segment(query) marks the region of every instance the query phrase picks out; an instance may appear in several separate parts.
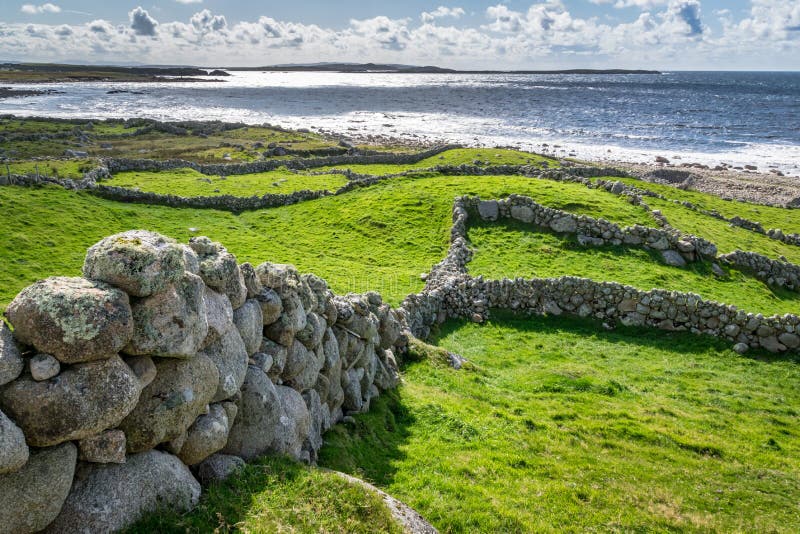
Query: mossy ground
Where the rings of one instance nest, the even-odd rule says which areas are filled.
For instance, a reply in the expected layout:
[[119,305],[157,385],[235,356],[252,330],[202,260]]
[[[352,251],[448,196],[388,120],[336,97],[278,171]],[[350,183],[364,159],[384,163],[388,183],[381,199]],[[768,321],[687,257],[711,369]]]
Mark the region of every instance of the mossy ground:
[[214,484],[205,490],[198,507],[186,514],[165,510],[150,514],[125,532],[129,534],[169,533],[244,532],[262,533],[275,532],[367,533],[381,532],[401,534],[402,529],[392,516],[380,496],[362,487],[352,484],[336,474],[307,467],[287,459],[275,458],[263,458],[248,465],[228,480]]
[[[449,321],[432,341],[440,347],[464,354],[472,363],[458,373],[443,363],[441,350],[416,347],[418,360],[407,364],[401,389],[376,401],[371,412],[358,417],[354,426],[338,426],[326,435],[321,464],[363,476],[416,508],[444,532],[610,531],[621,532],[796,532],[800,526],[800,454],[797,382],[800,368],[796,359],[734,355],[727,343],[688,334],[636,329],[605,330],[593,321],[566,318],[521,318],[496,314],[486,326]],[[390,180],[341,195],[274,209],[241,213],[124,204],[56,187],[0,187],[0,258],[0,310],[25,286],[47,275],[79,275],[86,248],[109,234],[134,228],[153,229],[182,241],[204,234],[222,243],[243,262],[287,262],[326,278],[336,292],[379,290],[392,305],[424,286],[419,277],[447,253],[453,198],[466,194],[495,199],[522,193],[545,205],[626,225],[655,225],[647,211],[607,192],[578,185],[514,176],[441,176],[429,172]],[[715,280],[704,263],[683,270],[665,266],[656,254],[620,247],[582,248],[572,241],[516,224],[474,224],[468,234],[477,252],[469,270],[492,277],[579,275],[642,287],[690,291],[756,312],[800,311],[795,293],[771,290],[745,273],[729,271],[729,279]],[[138,531],[383,531],[392,528],[378,504],[317,472],[277,460],[264,460],[230,481],[211,489],[198,510],[188,515],[156,514],[137,527]],[[132,130],[119,121],[94,122],[88,148],[75,138],[13,141],[2,146],[20,165],[34,157],[61,158],[65,147],[133,157],[184,157],[198,161],[219,161],[228,151],[233,160],[260,157],[257,141],[309,148],[335,145],[335,141],[311,134],[266,128],[217,129],[206,135],[175,136],[158,133],[132,138],[119,136]],[[800,250],[668,202],[648,199],[675,227],[714,240],[723,252],[739,248],[800,261]],[[666,189],[665,196],[728,212],[792,232],[795,211],[722,201],[706,195]],[[444,153],[415,168],[487,160],[497,163],[542,162],[536,155],[491,149],[471,149]],[[192,182],[199,177],[165,173],[131,180],[131,187],[170,187],[169,192],[196,196],[209,184]],[[72,132],[76,123],[1,119],[0,133]],[[232,194],[247,196],[263,190],[264,177],[244,176],[224,181]],[[392,173],[409,168],[378,165],[369,172]]]

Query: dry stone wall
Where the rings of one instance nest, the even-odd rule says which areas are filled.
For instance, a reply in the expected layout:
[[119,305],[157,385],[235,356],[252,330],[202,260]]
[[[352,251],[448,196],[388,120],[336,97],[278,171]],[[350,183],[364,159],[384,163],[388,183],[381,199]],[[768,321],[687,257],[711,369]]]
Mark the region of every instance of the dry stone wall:
[[0,323],[0,532],[105,532],[124,528],[147,511],[166,506],[185,511],[197,504],[202,484],[228,476],[247,460],[265,454],[284,455],[314,463],[325,431],[348,415],[367,411],[380,392],[395,387],[400,379],[396,356],[404,351],[407,339],[399,313],[383,303],[379,294],[334,296],[323,279],[280,264],[243,265],[220,244],[199,236],[184,246],[153,232],[130,231],[103,239],[88,250],[81,278],[52,277],[27,287],[11,302],[5,315],[13,328]]
[[[468,275],[467,265],[471,258],[467,240],[467,227],[470,215],[491,221],[510,218],[537,225],[552,231],[600,238],[605,243],[626,243],[626,236],[636,236],[639,242],[630,246],[653,246],[653,235],[676,247],[663,250],[674,250],[687,259],[685,247],[677,245],[684,241],[695,244],[694,253],[716,257],[716,248],[711,243],[688,236],[677,236],[659,229],[619,229],[610,223],[540,206],[527,197],[512,196],[507,199],[484,201],[476,197],[460,197],[454,202],[450,249],[447,257],[430,270],[423,292],[407,296],[402,305],[403,318],[412,334],[425,339],[433,327],[452,317],[466,318],[479,323],[486,320],[491,309],[503,309],[530,315],[555,315],[568,314],[598,319],[608,325],[644,326],[673,331],[685,331],[717,337],[733,342],[735,351],[742,353],[752,348],[762,348],[772,352],[797,351],[800,347],[800,317],[794,314],[765,316],[740,310],[735,307],[702,299],[699,295],[663,290],[644,291],[613,282],[601,282],[569,276],[547,279],[486,280]],[[737,253],[717,258],[738,265],[753,262],[751,268],[765,270],[758,276],[788,287],[797,282],[797,266],[784,262],[760,263],[765,257],[750,253]],[[584,240],[585,245],[602,244]]]

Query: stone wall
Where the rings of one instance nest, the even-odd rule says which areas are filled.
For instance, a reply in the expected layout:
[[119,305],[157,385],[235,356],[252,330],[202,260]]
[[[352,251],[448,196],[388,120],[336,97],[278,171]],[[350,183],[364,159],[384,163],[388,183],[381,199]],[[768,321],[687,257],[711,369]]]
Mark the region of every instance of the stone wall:
[[335,296],[318,276],[300,274],[292,265],[240,263],[221,245],[199,236],[185,246],[152,232],[132,231],[105,238],[87,251],[82,278],[51,277],[21,291],[5,312],[13,330],[0,322],[0,532],[105,532],[125,527],[146,512],[163,506],[186,511],[197,503],[202,484],[227,476],[247,460],[263,454],[288,455],[304,462],[314,462],[325,431],[348,415],[367,411],[373,398],[400,382],[396,358],[407,346],[400,314],[382,302],[378,294]]
[[[460,197],[454,203],[450,247],[447,257],[430,270],[422,293],[407,296],[402,305],[403,318],[412,334],[423,339],[428,337],[433,327],[452,317],[466,318],[476,322],[486,321],[491,309],[502,309],[530,315],[553,315],[568,314],[598,319],[611,329],[617,324],[650,327],[672,331],[685,331],[717,337],[732,342],[736,351],[742,353],[751,348],[763,348],[772,352],[797,351],[800,347],[800,317],[794,314],[765,316],[740,310],[736,307],[702,299],[699,295],[663,290],[644,291],[617,283],[596,281],[568,276],[546,279],[486,280],[468,275],[467,265],[472,255],[467,243],[467,226],[471,214],[488,221],[510,217],[558,232],[599,236],[606,242],[625,242],[626,229],[620,230],[610,223],[540,206],[527,197],[512,196],[507,199],[484,201],[476,197]],[[767,259],[772,267],[767,277],[776,285],[797,284],[798,266]],[[765,268],[760,261],[765,257],[750,253],[737,253],[716,258],[737,265],[757,261],[756,268]],[[717,249],[706,241],[698,241],[695,250],[714,259]],[[676,244],[687,238],[668,237],[658,229],[643,229],[630,235],[643,236],[645,232],[653,232]],[[652,241],[646,238],[628,246],[652,246]]]

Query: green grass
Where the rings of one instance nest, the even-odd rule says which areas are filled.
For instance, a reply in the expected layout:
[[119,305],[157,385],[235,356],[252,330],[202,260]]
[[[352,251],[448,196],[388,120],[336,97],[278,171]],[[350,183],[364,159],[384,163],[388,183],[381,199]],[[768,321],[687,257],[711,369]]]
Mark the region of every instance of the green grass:
[[741,228],[732,226],[727,222],[704,215],[681,205],[672,202],[654,199],[646,199],[651,208],[661,210],[671,225],[686,232],[703,237],[717,244],[720,253],[732,252],[736,249],[755,252],[776,259],[784,255],[791,263],[800,264],[800,246],[786,244],[763,235]]
[[184,196],[208,196],[223,195],[246,196],[270,194],[285,194],[303,190],[329,190],[334,191],[347,183],[347,178],[339,174],[311,175],[295,174],[285,169],[267,172],[240,175],[220,176],[208,176],[189,168],[182,168],[158,172],[137,171],[121,172],[114,175],[111,180],[105,181],[109,185],[132,188],[136,187],[143,191]]
[[0,264],[0,308],[4,308],[19,291],[43,276],[79,275],[86,249],[109,234],[139,227],[160,232],[186,243],[194,235],[206,235],[222,243],[242,261],[294,263],[302,272],[312,272],[326,279],[337,293],[378,290],[389,303],[398,304],[407,294],[421,290],[424,285],[418,276],[443,258],[448,248],[453,198],[462,194],[477,194],[487,198],[498,198],[514,192],[533,196],[543,204],[610,219],[625,225],[649,219],[645,211],[612,195],[576,185],[517,177],[424,177],[393,180],[341,195],[274,209],[245,212],[238,216],[227,212],[120,203],[54,187],[36,189],[17,187],[0,187],[0,219],[4,224],[4,239],[0,241],[0,256],[8,260]]
[[[696,191],[678,189],[667,185],[651,183],[633,178],[614,178],[639,188],[649,190],[660,194],[671,200],[688,201],[702,209],[710,211],[716,211],[728,218],[736,216],[761,223],[765,230],[772,228],[778,228],[788,233],[800,233],[800,217],[797,210],[788,209],[731,200],[724,200],[716,196]],[[649,203],[651,199],[644,199]]]
[[38,171],[41,176],[76,179],[80,179],[86,172],[99,166],[98,162],[90,159],[79,159],[57,160],[49,159],[51,160],[25,161],[21,161],[8,164],[7,168],[5,164],[0,164],[0,174],[5,174],[10,170],[11,174],[34,174]]
[[516,222],[500,223],[485,223],[476,221],[469,229],[468,236],[476,252],[468,267],[473,276],[481,275],[491,279],[526,277],[548,278],[566,275],[578,276],[599,281],[613,281],[645,290],[656,288],[700,294],[705,299],[731,304],[753,313],[779,314],[800,312],[800,293],[783,289],[773,289],[748,274],[732,269],[726,269],[729,278],[720,279],[713,275],[709,263],[692,263],[683,269],[666,265],[658,252],[639,248],[618,246],[583,247],[573,238],[566,238]]
[[478,367],[478,371],[457,371],[425,361],[404,368],[404,386],[395,394],[383,397],[352,426],[332,429],[321,452],[321,464],[365,477],[418,510],[443,532],[796,532],[800,526],[796,503],[800,495],[800,435],[796,427],[800,372],[796,362],[775,358],[745,358],[735,355],[726,344],[699,336],[634,329],[607,332],[588,320],[557,318],[516,319],[501,317],[483,326],[457,322],[446,323],[438,344],[465,356]]
[[378,495],[335,474],[303,466],[292,461],[276,458],[263,458],[249,465],[226,481],[214,484],[204,492],[199,506],[187,514],[181,514],[168,510],[150,514],[125,531],[129,534],[228,532],[291,532],[364,533],[383,532],[401,534],[402,530]]
[[479,165],[489,164],[494,165],[527,165],[544,166],[549,169],[558,167],[558,160],[527,152],[507,149],[469,148],[463,149],[452,149],[410,165],[362,164],[357,164],[322,167],[321,170],[340,169],[351,169],[354,173],[378,175],[392,174],[412,170],[428,169],[437,166],[474,165],[477,160]]

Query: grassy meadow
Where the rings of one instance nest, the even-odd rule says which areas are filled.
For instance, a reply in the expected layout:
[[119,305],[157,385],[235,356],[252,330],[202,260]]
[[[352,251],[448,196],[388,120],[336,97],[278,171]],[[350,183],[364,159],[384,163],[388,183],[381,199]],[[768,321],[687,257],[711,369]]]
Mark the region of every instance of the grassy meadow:
[[[529,318],[495,312],[485,325],[449,320],[428,341],[436,347],[416,346],[403,368],[403,386],[375,401],[371,411],[327,432],[319,465],[360,476],[411,505],[442,532],[792,532],[800,531],[800,404],[798,359],[794,356],[773,357],[753,350],[745,357],[735,354],[727,342],[692,335],[623,327],[608,331],[592,320],[564,317]],[[202,234],[224,244],[240,261],[289,263],[325,278],[336,293],[378,290],[393,306],[425,285],[419,276],[441,260],[448,250],[454,197],[465,195],[496,199],[522,193],[547,206],[627,225],[656,225],[650,212],[602,189],[520,176],[443,176],[429,170],[437,165],[529,164],[556,168],[558,161],[512,149],[454,149],[412,165],[348,165],[353,172],[381,175],[416,171],[343,194],[283,207],[239,213],[122,203],[56,187],[0,187],[0,311],[24,287],[48,275],[79,275],[86,249],[106,235],[135,228],[157,231],[183,242]],[[800,312],[800,293],[771,289],[748,274],[727,268],[725,278],[715,278],[708,263],[669,268],[657,253],[630,247],[581,247],[575,240],[514,222],[494,223],[471,221],[468,237],[475,254],[468,271],[489,278],[575,275],[647,288],[687,291],[763,314]],[[398,528],[377,496],[330,473],[267,457],[204,492],[199,508],[183,516],[167,511],[147,516],[131,532],[398,532]],[[338,147],[338,139],[268,127],[228,127],[217,123],[189,126],[186,136],[155,131],[135,136],[127,135],[148,124],[116,121],[72,122],[2,118],[0,155],[16,173],[38,167],[63,177],[77,177],[100,157],[181,158],[198,162],[251,161],[264,158],[262,144],[309,151]],[[735,214],[792,232],[800,228],[795,211],[722,200],[708,195],[635,181],[635,185],[661,193],[671,200],[646,199],[652,208],[661,210],[674,227],[716,241],[722,253],[739,248],[800,262],[800,249],[728,224],[670,201],[683,199],[730,216]],[[224,194],[240,196],[340,187],[347,177],[282,170],[222,178],[187,170],[119,173],[105,183],[185,196]],[[444,350],[458,352],[471,362],[460,371],[452,370],[437,357]],[[89,158],[64,159],[66,149],[88,151]]]

